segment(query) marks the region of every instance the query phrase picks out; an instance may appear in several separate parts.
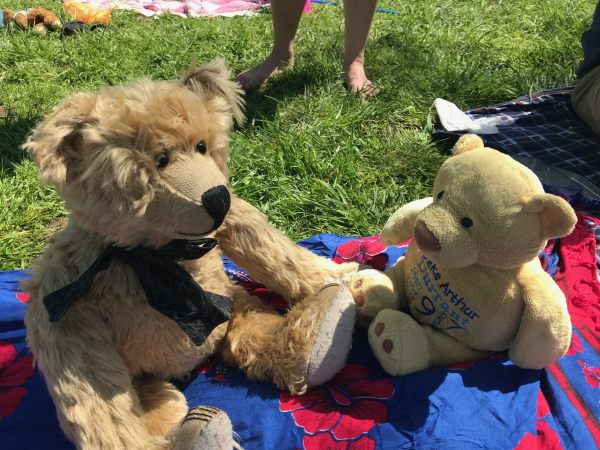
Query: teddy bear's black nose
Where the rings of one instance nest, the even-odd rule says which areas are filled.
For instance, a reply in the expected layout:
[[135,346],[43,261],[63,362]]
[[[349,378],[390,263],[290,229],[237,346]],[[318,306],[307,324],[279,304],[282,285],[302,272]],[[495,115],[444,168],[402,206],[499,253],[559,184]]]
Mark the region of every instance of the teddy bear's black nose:
[[210,189],[203,194],[201,200],[203,205],[208,213],[214,220],[214,229],[218,228],[222,223],[230,207],[230,195],[227,187],[223,185],[219,185]]
[[441,250],[441,245],[439,241],[435,235],[429,230],[424,222],[419,219],[415,224],[413,232],[416,241],[418,245],[421,250],[426,251],[436,252]]

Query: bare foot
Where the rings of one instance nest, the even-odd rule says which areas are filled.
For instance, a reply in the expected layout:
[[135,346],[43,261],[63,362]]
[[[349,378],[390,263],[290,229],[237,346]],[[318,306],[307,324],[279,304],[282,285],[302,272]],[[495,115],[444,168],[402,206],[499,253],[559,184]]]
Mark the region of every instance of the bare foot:
[[359,61],[351,63],[344,73],[344,80],[348,88],[351,93],[358,93],[365,97],[370,97],[379,93],[380,89],[373,84],[366,76],[363,63]]
[[281,71],[284,66],[291,67],[294,63],[294,57],[293,53],[288,53],[282,56],[274,53],[271,53],[263,62],[252,68],[239,74],[237,79],[242,88],[247,91],[250,91],[258,89],[271,77],[281,72]]

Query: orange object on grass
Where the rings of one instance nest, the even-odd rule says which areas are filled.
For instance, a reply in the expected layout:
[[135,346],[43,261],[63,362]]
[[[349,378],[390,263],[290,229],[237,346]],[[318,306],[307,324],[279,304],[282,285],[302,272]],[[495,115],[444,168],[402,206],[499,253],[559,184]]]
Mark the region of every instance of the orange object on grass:
[[107,24],[110,22],[112,9],[102,9],[88,4],[69,1],[65,1],[63,4],[63,8],[73,19],[87,23],[98,23]]

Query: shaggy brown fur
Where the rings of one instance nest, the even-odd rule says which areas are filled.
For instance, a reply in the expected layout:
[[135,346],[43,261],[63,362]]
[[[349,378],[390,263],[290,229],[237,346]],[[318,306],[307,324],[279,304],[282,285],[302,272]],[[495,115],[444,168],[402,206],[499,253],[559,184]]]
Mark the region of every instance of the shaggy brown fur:
[[[25,286],[32,293],[26,317],[28,340],[55,403],[62,429],[79,448],[136,449],[167,448],[187,408],[183,396],[164,380],[183,376],[220,348],[228,361],[241,367],[253,378],[273,380],[278,386],[299,394],[309,387],[306,370],[313,342],[329,306],[316,301],[315,291],[326,282],[356,269],[355,265],[338,266],[297,246],[269,225],[265,215],[233,194],[229,214],[215,233],[220,248],[185,266],[205,290],[235,297],[233,318],[215,329],[204,344],[197,348],[175,323],[149,306],[133,270],[115,260],[106,271],[98,273],[91,291],[79,300],[60,321],[51,324],[41,299],[48,294],[74,281],[108,245],[159,247],[174,239],[204,237],[215,223],[199,200],[208,189],[228,182],[229,133],[235,120],[243,120],[239,91],[220,61],[198,68],[194,68],[180,81],[139,81],[127,86],[108,87],[96,93],[79,93],[68,98],[35,129],[24,146],[34,157],[41,181],[55,186],[71,213],[67,227],[53,236]],[[220,250],[271,289],[284,295],[295,306],[287,316],[278,316],[232,285],[223,272]],[[206,151],[197,151],[200,142],[204,143]]]
[[57,31],[61,26],[61,21],[53,12],[41,7],[32,8],[25,11],[13,12],[9,10],[5,9],[2,10],[4,14],[4,25],[7,25],[13,22],[21,29],[27,29],[29,28],[38,33],[44,33],[47,31]]

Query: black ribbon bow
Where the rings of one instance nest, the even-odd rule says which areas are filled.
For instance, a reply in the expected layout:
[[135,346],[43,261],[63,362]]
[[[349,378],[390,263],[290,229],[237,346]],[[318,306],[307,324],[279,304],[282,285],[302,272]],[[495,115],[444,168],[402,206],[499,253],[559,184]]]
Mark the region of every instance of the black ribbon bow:
[[177,261],[197,259],[209,252],[217,244],[216,240],[207,238],[196,240],[175,240],[157,250],[141,246],[130,249],[114,246],[107,247],[91,266],[72,283],[46,296],[43,301],[52,323],[60,320],[74,303],[91,289],[96,274],[108,268],[113,257],[133,269],[141,283],[149,303],[153,308],[176,322],[197,346],[201,345],[213,329],[230,318],[232,303],[231,298],[205,291],[197,284],[189,273],[179,265]]

